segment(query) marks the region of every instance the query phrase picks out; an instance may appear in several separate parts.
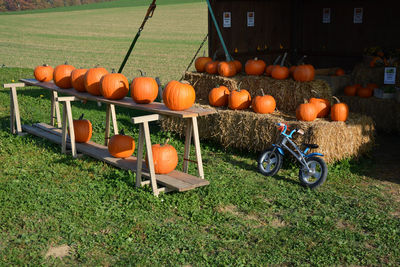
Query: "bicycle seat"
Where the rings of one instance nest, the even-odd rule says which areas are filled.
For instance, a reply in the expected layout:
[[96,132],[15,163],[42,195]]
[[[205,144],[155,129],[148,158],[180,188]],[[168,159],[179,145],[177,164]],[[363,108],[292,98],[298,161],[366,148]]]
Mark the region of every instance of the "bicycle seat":
[[303,143],[302,145],[311,149],[315,149],[319,147],[317,144],[311,144]]

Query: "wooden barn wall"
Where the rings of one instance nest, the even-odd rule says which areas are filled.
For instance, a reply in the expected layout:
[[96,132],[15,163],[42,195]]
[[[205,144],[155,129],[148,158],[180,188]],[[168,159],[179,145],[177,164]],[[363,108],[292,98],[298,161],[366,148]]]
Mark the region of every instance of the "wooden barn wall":
[[[255,56],[271,61],[279,53],[289,51],[293,62],[303,54],[308,55],[308,61],[319,67],[329,67],[340,66],[350,68],[362,60],[364,48],[374,46],[378,46],[396,48],[400,47],[400,16],[397,15],[398,11],[399,0],[324,0],[289,0],[239,1],[213,0],[211,3],[221,30],[229,51],[235,57],[242,61]],[[215,29],[209,16],[209,31],[210,35],[209,50],[210,56],[218,49],[218,55],[222,59],[224,54]],[[353,24],[354,8],[363,7],[363,20],[361,24]],[[230,11],[232,15],[232,23],[231,28],[223,28],[223,20],[222,15],[224,11]],[[331,23],[322,23],[322,8],[331,8]],[[255,27],[249,28],[246,24],[248,11],[255,11]]]

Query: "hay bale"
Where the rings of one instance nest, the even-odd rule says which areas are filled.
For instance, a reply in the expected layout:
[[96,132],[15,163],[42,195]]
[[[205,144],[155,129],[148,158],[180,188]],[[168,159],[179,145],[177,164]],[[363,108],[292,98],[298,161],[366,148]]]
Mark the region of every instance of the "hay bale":
[[[247,89],[253,99],[256,95],[261,95],[261,87],[266,94],[270,94],[275,98],[277,105],[277,109],[283,112],[294,112],[299,104],[303,103],[304,99],[317,96],[330,99],[332,95],[331,90],[327,82],[320,80],[316,80],[308,82],[297,82],[292,79],[280,80],[276,80],[270,77],[262,76],[237,75],[233,77],[228,78],[217,75],[211,75],[206,73],[186,72],[184,78],[186,80],[193,84],[196,91],[196,102],[202,104],[208,105],[208,95],[210,90],[218,85],[226,85],[230,90],[237,89],[239,84],[241,89]],[[311,91],[316,91],[316,93]]]
[[[355,157],[366,153],[373,147],[374,141],[374,125],[372,119],[367,116],[351,113],[347,122],[334,122],[324,119],[318,119],[312,122],[303,122],[297,121],[294,115],[278,112],[271,114],[258,114],[251,111],[236,111],[222,108],[218,108],[217,113],[209,116],[199,118],[198,122],[199,124],[200,138],[212,140],[218,142],[223,148],[236,148],[247,151],[259,152],[271,146],[276,140],[279,133],[276,126],[277,122],[286,122],[292,128],[296,128],[303,129],[305,133],[303,136],[298,135],[295,140],[299,144],[303,142],[308,143],[316,143],[321,147],[316,150],[325,155],[324,159],[328,162],[332,162],[346,158]],[[182,120],[177,118],[165,118],[161,119],[161,128],[165,131],[172,131],[177,133],[183,135],[184,131],[184,124]]]
[[347,103],[351,112],[354,112],[367,115],[373,119],[377,130],[390,133],[391,132],[400,132],[400,104],[393,99],[383,99],[374,97],[366,98],[362,98],[354,96],[340,96],[339,99],[343,102]]
[[[384,76],[384,68],[386,67],[370,67],[364,64],[359,64],[354,67],[352,74],[352,77],[353,83],[366,84],[371,83],[375,83],[379,85],[383,84]],[[399,87],[400,85],[400,70],[397,66],[396,71],[396,86]]]

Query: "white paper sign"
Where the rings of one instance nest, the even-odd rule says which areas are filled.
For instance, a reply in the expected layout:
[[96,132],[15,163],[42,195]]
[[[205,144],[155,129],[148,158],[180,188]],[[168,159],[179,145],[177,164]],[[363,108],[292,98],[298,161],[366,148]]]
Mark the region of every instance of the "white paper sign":
[[396,67],[385,67],[384,74],[384,84],[395,84],[396,78]]
[[322,23],[331,23],[331,9],[329,8],[323,8]]
[[247,27],[254,27],[255,25],[255,12],[247,12]]
[[363,22],[363,8],[354,8],[354,16],[353,20],[354,24],[359,24]]
[[223,12],[223,27],[226,28],[230,28],[231,26],[231,12]]

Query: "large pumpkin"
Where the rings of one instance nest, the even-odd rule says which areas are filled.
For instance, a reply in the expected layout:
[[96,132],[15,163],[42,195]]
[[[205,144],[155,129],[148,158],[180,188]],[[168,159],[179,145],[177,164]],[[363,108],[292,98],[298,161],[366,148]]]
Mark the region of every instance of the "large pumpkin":
[[[158,144],[156,144],[152,145],[152,150],[153,160],[155,172],[157,174],[165,174],[169,173],[175,169],[178,163],[178,155],[176,149],[171,145],[167,144],[168,140],[167,141],[164,145]],[[148,167],[148,158],[146,154],[146,163]]]
[[71,80],[71,72],[76,68],[66,63],[67,64],[59,65],[54,69],[53,78],[55,84],[59,87],[65,89],[71,88],[72,87]]
[[127,79],[123,74],[117,73],[110,73],[112,74],[107,74],[102,77],[100,82],[101,84],[101,89],[100,91],[102,96],[108,99],[118,100],[123,98],[128,94],[129,90],[129,83]]
[[334,121],[346,121],[348,117],[349,111],[348,105],[345,103],[341,103],[338,98],[337,98],[333,96],[333,97],[337,102],[336,104],[332,105],[331,110],[331,120]]
[[314,104],[310,103],[302,103],[304,104],[300,104],[296,110],[296,118],[301,121],[314,121],[317,117],[317,110]]
[[36,80],[42,82],[47,82],[52,80],[53,79],[53,75],[54,69],[50,66],[46,64],[45,64],[41,66],[37,66],[34,71],[34,75]]
[[236,68],[236,73],[240,73],[242,70],[242,63],[238,60],[234,60],[233,62]]
[[87,71],[87,69],[76,69],[72,71],[71,76],[71,83],[73,88],[78,91],[82,92],[86,92],[85,84],[84,83],[85,75]]
[[263,91],[262,92],[262,96],[256,96],[252,101],[252,109],[257,113],[264,114],[273,113],[276,107],[276,102],[274,98],[270,95],[265,95]]
[[155,79],[151,77],[137,77],[132,81],[131,86],[131,96],[133,100],[137,103],[142,104],[147,104],[151,103],[157,98],[158,92],[158,85]]
[[289,76],[289,69],[285,66],[283,66],[277,65],[273,67],[271,73],[271,77],[278,80],[283,80],[288,78]]
[[163,101],[166,106],[170,109],[179,111],[180,110],[184,110],[190,108],[194,104],[195,100],[195,90],[187,81],[181,82],[173,80],[168,83],[165,88],[163,92]]
[[135,142],[133,138],[124,134],[123,130],[121,130],[119,135],[115,135],[111,137],[108,145],[108,150],[110,154],[114,157],[119,158],[125,158],[129,157],[133,154],[135,147]]
[[205,67],[206,63],[210,62],[211,61],[213,60],[209,57],[198,57],[195,61],[195,67],[197,72],[205,72]]
[[314,80],[315,74],[315,70],[313,66],[309,64],[305,65],[300,65],[296,67],[293,73],[293,76],[294,80],[302,82],[305,82]]
[[228,100],[230,92],[228,88],[225,86],[221,86],[213,88],[211,91],[210,91],[208,96],[209,100],[209,104],[212,106],[220,107],[221,106],[227,106],[228,104]]
[[357,92],[357,87],[354,85],[349,85],[350,86],[346,86],[344,89],[344,94],[348,96],[355,96]]
[[322,118],[327,116],[329,114],[330,110],[330,102],[328,99],[318,98],[310,98],[308,102],[314,104],[316,109],[317,115],[318,118]]
[[83,119],[84,115],[83,113],[78,120],[73,120],[73,125],[75,137],[75,142],[81,143],[85,143],[89,141],[91,139],[92,135],[92,125],[90,121],[86,119]]
[[219,61],[210,61],[205,64],[205,72],[209,73],[210,74],[217,74],[218,72],[218,67]]
[[99,67],[97,68],[92,68],[87,71],[85,75],[84,81],[85,87],[87,92],[93,95],[97,96],[101,95],[101,82],[100,84],[101,79],[104,75],[108,74],[108,72],[105,68]]
[[264,73],[266,67],[266,63],[264,61],[257,58],[256,58],[248,60],[245,64],[245,70],[246,74],[251,75],[260,75]]
[[247,90],[243,89],[239,90],[233,90],[230,94],[228,98],[228,105],[230,109],[236,110],[240,110],[249,108],[251,104],[251,98],[250,94]]
[[218,71],[219,75],[223,76],[224,77],[230,77],[235,75],[237,71],[236,72],[236,67],[235,63],[232,62],[234,61],[228,61],[230,62],[223,61],[218,64]]

